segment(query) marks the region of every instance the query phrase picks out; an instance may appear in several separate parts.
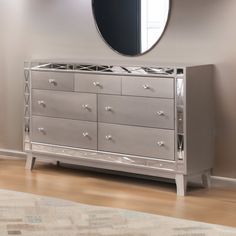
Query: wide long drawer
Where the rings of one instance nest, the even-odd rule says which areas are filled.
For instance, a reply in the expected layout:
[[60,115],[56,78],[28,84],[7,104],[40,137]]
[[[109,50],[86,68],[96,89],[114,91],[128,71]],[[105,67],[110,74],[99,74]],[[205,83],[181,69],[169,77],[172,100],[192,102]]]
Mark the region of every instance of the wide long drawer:
[[163,78],[155,77],[153,78],[147,77],[127,76],[122,78],[122,94],[125,95],[142,96],[151,97],[170,98],[174,98],[174,79],[172,78]]
[[73,91],[74,89],[74,75],[73,73],[57,72],[37,71],[33,71],[31,72],[32,84],[32,88],[39,89],[53,90],[64,91]]
[[85,74],[81,74],[77,73],[75,76],[75,90],[81,92],[97,93],[108,94],[121,94],[121,78],[120,76],[108,75]]
[[174,129],[174,100],[172,99],[149,98],[139,97],[123,96],[105,95],[98,95],[98,122],[109,123],[122,124],[142,126],[151,127],[156,127],[163,128]]
[[161,159],[174,160],[174,130],[168,130],[149,128],[131,126],[117,125],[112,124],[98,123],[98,150],[111,152],[118,153],[151,157]]
[[97,150],[97,123],[94,122],[80,121],[65,119],[51,118],[47,117],[33,116],[32,119],[32,141],[42,143],[52,144],[64,146],[68,146],[88,149],[92,149]]
[[90,121],[97,121],[97,99],[96,94],[75,93],[55,91],[37,90],[32,90],[32,111],[33,115],[46,116],[64,118],[83,120]]

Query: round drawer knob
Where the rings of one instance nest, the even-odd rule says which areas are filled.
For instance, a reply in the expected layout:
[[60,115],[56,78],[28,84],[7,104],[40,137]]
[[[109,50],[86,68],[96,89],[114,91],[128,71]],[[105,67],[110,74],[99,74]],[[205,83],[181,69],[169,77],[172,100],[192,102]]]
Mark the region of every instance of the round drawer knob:
[[90,110],[90,108],[88,104],[84,104],[82,105],[83,109]]
[[112,136],[110,135],[106,135],[105,139],[106,137],[106,140],[112,140]]
[[40,105],[44,107],[46,106],[45,102],[43,100],[39,100],[38,103]]
[[85,137],[89,137],[89,133],[87,132],[83,132],[83,136]]
[[164,116],[165,115],[164,111],[158,111],[157,114],[159,116]]
[[158,141],[157,143],[159,147],[162,147],[166,144],[162,141]]
[[98,82],[93,82],[93,85],[96,87],[100,87],[102,85]]
[[145,84],[143,86],[144,89],[150,89],[149,85]]
[[48,82],[53,85],[56,86],[57,84],[58,83],[54,80],[56,79],[49,79]]
[[45,129],[43,127],[39,127],[38,130],[39,132],[44,133],[45,133]]
[[112,111],[112,107],[108,106],[106,106],[105,109],[107,111]]

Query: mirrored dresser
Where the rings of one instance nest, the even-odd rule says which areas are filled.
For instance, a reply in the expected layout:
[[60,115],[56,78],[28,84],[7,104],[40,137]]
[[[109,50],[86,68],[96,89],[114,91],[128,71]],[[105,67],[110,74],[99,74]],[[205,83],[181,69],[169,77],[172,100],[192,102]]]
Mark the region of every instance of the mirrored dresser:
[[185,195],[188,179],[195,176],[201,176],[204,186],[208,187],[210,183],[210,172],[213,166],[214,125],[212,83],[212,65],[188,66],[173,66],[169,65],[164,67],[103,65],[76,63],[68,63],[36,62],[26,62],[24,73],[25,77],[24,96],[24,149],[27,154],[26,169],[33,169],[36,160],[47,160],[127,173],[171,179],[175,180],[178,195]]

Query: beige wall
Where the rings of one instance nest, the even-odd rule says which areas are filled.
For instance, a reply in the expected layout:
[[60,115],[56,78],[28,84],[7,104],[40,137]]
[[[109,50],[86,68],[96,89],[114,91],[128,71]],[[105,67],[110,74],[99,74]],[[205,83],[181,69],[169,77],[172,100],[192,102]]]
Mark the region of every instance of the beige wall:
[[0,0],[0,31],[1,29],[0,38],[0,148],[11,149],[21,149],[22,141],[21,137],[22,135],[22,98],[23,78],[22,67],[26,52],[25,48],[25,30],[26,26],[25,21],[26,1],[22,0],[22,1],[13,0],[9,1]]
[[[29,57],[36,58],[61,58],[70,60],[91,61],[98,62],[102,60],[116,63],[143,64],[156,64],[164,62],[169,63],[175,62],[186,63],[215,63],[215,79],[214,83],[216,116],[216,159],[214,174],[223,176],[236,178],[236,111],[235,107],[236,99],[236,32],[234,25],[236,21],[236,0],[173,0],[170,20],[166,33],[158,45],[146,55],[135,58],[120,56],[107,47],[97,32],[94,23],[89,0],[4,0],[0,0],[0,18],[5,17],[5,20],[0,22],[1,33],[3,25],[7,29],[3,33],[5,42],[0,38],[0,122],[0,148],[16,149],[21,150],[21,136],[22,80],[22,70],[23,58]],[[24,17],[28,17],[28,26],[26,23]],[[3,5],[8,7],[7,11],[2,8]],[[22,35],[21,26],[25,31]]]

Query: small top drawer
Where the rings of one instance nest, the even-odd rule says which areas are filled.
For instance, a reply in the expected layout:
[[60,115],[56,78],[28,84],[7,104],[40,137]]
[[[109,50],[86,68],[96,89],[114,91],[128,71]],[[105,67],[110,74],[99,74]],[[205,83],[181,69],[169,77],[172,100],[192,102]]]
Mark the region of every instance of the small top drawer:
[[76,74],[75,77],[75,90],[81,92],[97,93],[104,94],[121,94],[121,77],[112,75],[106,75],[88,74]]
[[128,76],[122,78],[122,94],[125,95],[143,96],[150,97],[170,98],[174,98],[174,79],[172,78],[156,78],[158,77],[153,78],[147,77],[142,77]]
[[32,88],[37,89],[53,90],[64,91],[73,91],[74,89],[74,75],[73,73],[57,72],[37,71],[32,71],[31,77],[32,79]]

